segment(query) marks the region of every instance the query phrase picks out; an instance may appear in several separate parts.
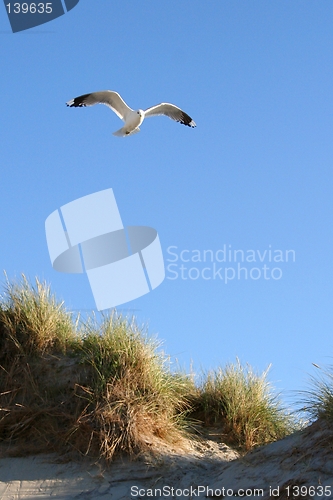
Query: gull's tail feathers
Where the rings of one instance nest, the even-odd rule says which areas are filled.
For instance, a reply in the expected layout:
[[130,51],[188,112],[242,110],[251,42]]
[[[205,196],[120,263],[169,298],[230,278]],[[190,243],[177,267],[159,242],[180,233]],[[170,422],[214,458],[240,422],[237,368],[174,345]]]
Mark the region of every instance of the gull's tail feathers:
[[123,127],[112,134],[115,136],[120,137],[125,137],[131,135],[133,135],[139,132],[140,132],[140,128],[138,127],[133,130],[129,132],[128,131],[126,128],[127,127]]

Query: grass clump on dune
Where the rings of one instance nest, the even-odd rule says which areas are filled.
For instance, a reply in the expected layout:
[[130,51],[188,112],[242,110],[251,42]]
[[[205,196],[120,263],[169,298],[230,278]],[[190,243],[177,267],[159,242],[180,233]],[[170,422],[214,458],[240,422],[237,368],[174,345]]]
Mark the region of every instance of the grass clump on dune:
[[272,394],[271,386],[266,379],[268,370],[260,375],[254,372],[250,366],[243,367],[237,358],[237,363],[207,373],[202,383],[199,403],[202,410],[204,419],[209,424],[218,423],[224,427],[223,433],[228,441],[234,443],[242,449],[247,451],[256,446],[265,444],[282,438],[294,431],[295,427],[291,418],[283,409],[277,397]]
[[[71,315],[66,310],[63,302],[58,302],[50,290],[50,286],[35,279],[35,286],[31,285],[23,274],[20,283],[11,283],[7,278],[5,289],[0,299],[0,321],[1,327],[6,333],[2,340],[6,337],[7,341],[11,341],[11,348],[15,347],[25,354],[40,354],[52,350],[66,352],[67,347],[75,340],[75,327]],[[5,347],[0,343],[1,351]]]
[[86,397],[90,404],[95,400],[95,417],[101,444],[100,453],[107,458],[111,458],[115,451],[120,450],[135,452],[165,443],[181,446],[183,439],[184,412],[188,406],[186,396],[190,382],[186,376],[172,373],[168,360],[162,353],[157,350],[161,345],[138,328],[134,321],[130,324],[124,319],[114,314],[106,317],[99,326],[90,321],[84,328],[84,334],[80,348],[82,362],[91,367],[93,393],[86,391]]
[[301,411],[305,411],[312,421],[320,419],[328,421],[332,423],[333,421],[333,368],[332,366],[326,369],[323,369],[315,364],[314,365],[320,372],[319,377],[311,377],[311,384],[312,388],[308,391],[302,392],[307,395],[300,403],[302,406]]

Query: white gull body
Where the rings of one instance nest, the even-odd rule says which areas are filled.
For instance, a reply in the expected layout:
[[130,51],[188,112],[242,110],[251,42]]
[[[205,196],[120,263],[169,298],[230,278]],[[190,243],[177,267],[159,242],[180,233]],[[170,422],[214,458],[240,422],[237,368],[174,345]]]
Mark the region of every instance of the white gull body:
[[105,104],[115,112],[119,118],[125,122],[124,126],[112,134],[116,136],[121,137],[135,134],[140,131],[139,127],[146,117],[164,115],[183,124],[193,128],[197,125],[190,116],[175,105],[168,103],[161,103],[145,110],[140,109],[134,110],[128,106],[117,92],[108,90],[104,91],[100,91],[82,95],[71,100],[66,103],[68,107],[79,107],[92,106],[96,104]]

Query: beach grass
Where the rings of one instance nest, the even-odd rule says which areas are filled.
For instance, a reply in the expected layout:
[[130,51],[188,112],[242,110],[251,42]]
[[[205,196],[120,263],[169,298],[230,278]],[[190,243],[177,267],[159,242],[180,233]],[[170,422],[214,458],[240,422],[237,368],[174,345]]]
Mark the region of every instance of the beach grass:
[[204,422],[223,425],[226,439],[240,448],[247,451],[253,448],[282,438],[296,430],[297,424],[293,417],[284,409],[277,395],[275,395],[272,386],[267,380],[269,368],[262,373],[256,373],[249,364],[242,365],[238,358],[235,363],[231,363],[222,368],[207,372],[203,378],[199,395],[199,405],[202,407]]
[[318,371],[316,376],[310,376],[310,388],[306,391],[302,391],[302,397],[299,401],[300,411],[307,414],[311,422],[321,419],[333,423],[333,366],[330,366],[323,368],[315,364],[313,364]]
[[24,354],[42,354],[51,350],[61,351],[65,353],[67,348],[76,340],[75,331],[76,324],[71,314],[67,312],[63,302],[59,302],[51,292],[50,285],[35,278],[35,284],[31,284],[24,274],[19,282],[10,282],[7,277],[4,290],[0,297],[0,320],[2,329],[6,334],[6,338],[11,340],[11,345],[16,347]]
[[21,455],[42,452],[78,453],[111,461],[115,455],[123,453],[133,456],[158,453],[168,449],[184,451],[188,444],[194,422],[203,426],[223,424],[221,439],[245,451],[285,436],[295,429],[293,421],[274,396],[267,380],[267,371],[257,375],[249,365],[242,366],[239,361],[203,375],[200,383],[195,383],[193,375],[174,368],[169,357],[162,351],[160,340],[149,335],[146,329],[138,326],[134,319],[125,318],[115,312],[101,316],[99,320],[93,315],[84,322],[66,310],[64,303],[56,299],[48,284],[37,279],[32,283],[23,275],[17,283],[7,280],[0,301],[0,442],[8,453]]

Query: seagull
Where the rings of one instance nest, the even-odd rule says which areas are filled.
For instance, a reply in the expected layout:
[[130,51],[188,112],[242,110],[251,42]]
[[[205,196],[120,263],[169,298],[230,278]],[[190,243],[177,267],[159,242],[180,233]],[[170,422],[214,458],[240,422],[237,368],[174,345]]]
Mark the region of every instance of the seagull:
[[67,102],[66,105],[70,107],[79,107],[92,106],[99,103],[104,104],[113,110],[119,118],[125,122],[125,125],[114,133],[115,136],[122,137],[132,135],[140,131],[139,127],[146,117],[164,115],[187,126],[194,128],[196,124],[190,116],[175,105],[168,103],[161,103],[144,110],[140,109],[134,110],[127,105],[119,94],[115,91],[105,90],[82,95]]

